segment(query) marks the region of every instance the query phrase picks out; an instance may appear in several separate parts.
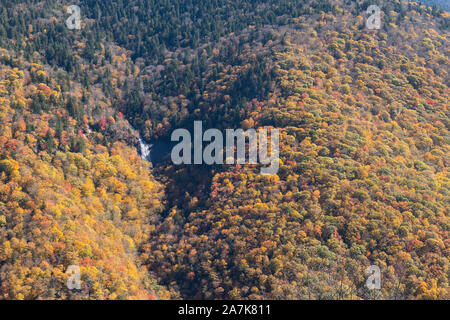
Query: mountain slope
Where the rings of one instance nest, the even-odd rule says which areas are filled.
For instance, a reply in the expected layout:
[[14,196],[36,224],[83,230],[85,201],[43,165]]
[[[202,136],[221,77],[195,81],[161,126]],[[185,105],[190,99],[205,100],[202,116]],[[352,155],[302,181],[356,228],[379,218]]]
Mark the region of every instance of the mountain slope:
[[[148,0],[79,2],[82,12],[82,31],[65,28],[66,10],[62,1],[5,0],[0,7],[0,156],[0,297],[6,299],[120,299],[124,298],[279,299],[449,299],[449,112],[449,15],[440,10],[401,1],[383,1],[382,29],[366,30],[365,13],[370,1],[202,1],[202,5],[190,0]],[[202,120],[204,128],[280,128],[280,170],[276,176],[260,176],[258,166],[175,166],[169,161],[151,165],[137,155],[138,138],[129,123],[148,141],[169,139],[174,128],[191,128],[194,120]],[[367,266],[378,265],[382,273],[382,290],[369,291],[365,286]],[[80,265],[83,291],[70,290],[65,286],[68,265]]]
[[[241,53],[241,60],[247,54],[259,54],[272,63],[266,72],[272,75],[272,85],[265,98],[248,101],[241,111],[244,129],[251,122],[253,127],[274,126],[281,129],[281,169],[276,177],[261,177],[257,166],[231,167],[214,174],[208,194],[194,203],[191,199],[172,211],[161,227],[158,238],[147,244],[150,268],[158,271],[163,282],[178,281],[184,294],[194,298],[307,299],[375,298],[447,298],[448,242],[448,153],[448,61],[439,51],[447,49],[439,35],[429,32],[434,41],[410,30],[410,38],[402,39],[403,30],[393,31],[388,35],[358,31],[340,33],[324,30],[320,34],[314,33],[312,21],[309,26],[300,31],[284,28],[271,30],[275,35],[265,48],[251,47]],[[383,270],[383,289],[379,292],[370,292],[365,287],[365,268],[373,263]],[[433,43],[433,51],[424,52],[426,61],[415,55],[426,41]],[[190,174],[186,169],[186,175],[176,173],[175,185],[189,180]],[[332,17],[325,15],[317,24],[327,21],[329,30]],[[211,98],[205,106],[212,108],[216,100]],[[405,43],[417,43],[417,49],[410,46]],[[392,39],[396,46],[391,46],[386,39]]]

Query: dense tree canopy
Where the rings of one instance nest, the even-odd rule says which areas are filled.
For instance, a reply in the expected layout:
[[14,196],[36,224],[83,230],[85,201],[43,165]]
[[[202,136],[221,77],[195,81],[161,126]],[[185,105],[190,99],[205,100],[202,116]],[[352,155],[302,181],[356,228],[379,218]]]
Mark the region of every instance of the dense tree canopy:
[[[365,29],[365,10],[373,1],[259,0],[255,1],[185,0],[78,1],[82,11],[82,30],[65,28],[66,8],[62,1],[4,0],[0,6],[0,299],[167,299],[174,298],[233,299],[449,299],[449,111],[449,15],[441,9],[397,0],[381,2],[383,27],[379,30]],[[279,174],[260,176],[258,165],[218,166],[175,166],[169,161],[152,165],[137,155],[138,133],[146,140],[167,139],[175,128],[191,128],[193,120],[202,120],[205,128],[278,128],[281,133]],[[367,291],[365,271],[370,264],[382,268],[382,290]],[[65,286],[68,265],[80,265],[84,290],[70,290]]]

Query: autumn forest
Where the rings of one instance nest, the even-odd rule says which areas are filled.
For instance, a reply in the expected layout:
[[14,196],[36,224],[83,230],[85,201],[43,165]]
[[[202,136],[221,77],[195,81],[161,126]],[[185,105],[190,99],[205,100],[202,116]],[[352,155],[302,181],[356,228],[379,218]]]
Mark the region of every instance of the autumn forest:
[[[0,4],[0,300],[59,299],[217,299],[280,300],[315,299],[450,299],[450,176],[447,168],[450,162],[450,14],[443,6],[400,0],[123,0],[105,1],[83,0],[2,0]],[[181,127],[192,131],[193,121],[201,121],[204,128],[279,129],[279,172],[261,176],[259,164],[174,165],[168,156],[152,161],[144,157],[139,144],[169,143],[173,131]],[[372,4],[381,7],[381,28],[368,30],[366,9]],[[375,265],[381,270],[382,286],[376,291],[366,286],[368,267]],[[69,29],[66,22],[71,4],[81,8],[81,29]],[[79,266],[82,288],[73,289],[67,286],[70,265]]]

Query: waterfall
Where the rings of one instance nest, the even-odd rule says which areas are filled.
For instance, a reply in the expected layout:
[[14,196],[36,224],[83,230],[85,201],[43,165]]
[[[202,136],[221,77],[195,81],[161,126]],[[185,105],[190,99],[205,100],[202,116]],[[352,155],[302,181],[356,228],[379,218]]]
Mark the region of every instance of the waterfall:
[[141,158],[148,161],[151,161],[150,154],[152,145],[150,144],[145,143],[139,134],[139,141]]
[[146,141],[141,138],[140,133],[131,126],[131,127],[136,134],[138,138],[139,142],[139,152],[142,159],[154,163],[152,164],[160,163],[170,157],[172,148],[176,144],[170,141],[164,140],[152,140],[151,143],[147,143]]
[[136,132],[138,136],[140,149],[139,151],[142,159],[145,160],[150,161],[151,163],[151,158],[150,156],[151,152],[152,144],[147,144],[141,137],[139,131],[137,131],[130,123],[130,128],[131,126],[132,130]]

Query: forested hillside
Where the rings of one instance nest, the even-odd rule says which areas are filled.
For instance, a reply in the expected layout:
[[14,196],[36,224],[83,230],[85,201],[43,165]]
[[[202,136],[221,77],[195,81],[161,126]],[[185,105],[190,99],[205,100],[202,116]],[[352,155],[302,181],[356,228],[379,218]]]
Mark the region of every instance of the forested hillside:
[[[441,9],[404,1],[202,0],[192,0],[66,1],[4,0],[0,9],[0,299],[382,299],[449,299],[450,193],[449,175],[450,15]],[[276,128],[280,130],[280,169],[276,175],[262,176],[257,165],[173,165],[170,160],[152,164],[138,156],[138,134],[148,141],[167,140],[175,128],[191,128],[193,120],[202,120],[204,128]],[[365,25],[367,6],[378,3],[383,13],[381,30],[368,30]],[[82,30],[69,30],[65,25],[67,5],[81,6]],[[365,270],[370,265],[382,268],[382,290],[367,290]],[[66,286],[68,265],[80,265],[83,290],[69,290]]]
[[437,6],[437,7],[445,9],[446,11],[450,11],[450,3],[446,0],[425,0],[424,3],[429,5],[432,6]]

